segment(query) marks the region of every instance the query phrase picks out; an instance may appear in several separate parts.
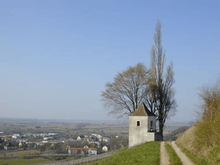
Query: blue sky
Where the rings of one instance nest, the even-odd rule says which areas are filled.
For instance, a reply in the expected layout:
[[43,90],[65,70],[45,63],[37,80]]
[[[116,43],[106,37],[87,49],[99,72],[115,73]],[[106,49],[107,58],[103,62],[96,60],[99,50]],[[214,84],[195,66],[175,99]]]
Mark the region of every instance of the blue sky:
[[171,121],[191,121],[200,102],[198,98],[199,89],[203,84],[215,81],[220,75],[220,1],[145,1],[113,0],[109,1],[99,0],[78,0],[45,0],[21,0],[17,0],[0,1],[0,76],[0,107],[1,117],[68,119],[77,119],[108,120],[113,118],[109,117],[100,100],[100,94],[105,88],[105,83],[111,81],[116,74],[139,62],[143,62],[148,68],[150,64],[150,52],[157,18],[162,22],[162,44],[166,52],[166,64],[174,62],[176,98],[178,105],[178,111]]

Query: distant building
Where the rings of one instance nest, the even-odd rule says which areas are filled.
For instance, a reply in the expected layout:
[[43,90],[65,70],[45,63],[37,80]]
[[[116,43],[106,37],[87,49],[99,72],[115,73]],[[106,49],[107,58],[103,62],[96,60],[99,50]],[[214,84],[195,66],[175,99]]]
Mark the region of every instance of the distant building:
[[102,137],[102,141],[105,142],[107,142],[111,140],[107,137]]
[[86,137],[83,135],[81,135],[77,137],[77,141],[81,141]]
[[22,148],[23,145],[21,141],[19,144],[19,148]]
[[162,136],[158,133],[156,131],[156,115],[148,110],[145,104],[143,103],[142,103],[135,112],[129,115],[129,147],[131,147],[147,142],[153,141],[162,140]]
[[8,144],[4,146],[4,149],[7,150],[13,150],[14,149],[14,145],[13,145],[9,142]]
[[102,150],[106,152],[107,150],[108,152],[108,147],[107,146],[103,146],[102,149]]
[[90,148],[87,146],[87,145],[83,147],[85,148]]
[[79,141],[83,140],[81,139],[79,135],[76,140]]
[[97,149],[95,148],[91,148],[93,149],[89,150],[90,154],[93,155],[97,155]]
[[44,137],[43,139],[44,141],[51,140],[54,138],[52,137]]
[[97,155],[97,149],[95,148],[69,148],[68,151],[69,154],[86,154],[93,155]]
[[18,134],[14,134],[13,136],[12,134],[12,138],[16,139],[20,139],[22,137]]
[[43,146],[45,144],[42,142],[36,142],[36,144],[35,142],[36,146]]

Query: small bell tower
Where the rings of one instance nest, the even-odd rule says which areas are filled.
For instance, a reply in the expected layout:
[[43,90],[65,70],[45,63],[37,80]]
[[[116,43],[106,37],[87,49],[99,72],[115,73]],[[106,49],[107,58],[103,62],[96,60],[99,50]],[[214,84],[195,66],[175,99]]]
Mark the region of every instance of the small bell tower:
[[145,104],[143,103],[139,105],[138,109],[136,109],[133,113],[129,115],[129,148],[143,143],[156,140],[156,115],[148,110]]

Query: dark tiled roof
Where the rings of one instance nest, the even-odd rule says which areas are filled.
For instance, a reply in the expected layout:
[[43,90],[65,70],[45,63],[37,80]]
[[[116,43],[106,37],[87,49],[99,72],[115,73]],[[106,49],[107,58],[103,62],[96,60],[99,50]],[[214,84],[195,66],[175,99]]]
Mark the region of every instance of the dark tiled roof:
[[132,116],[156,116],[154,113],[150,112],[144,103],[141,103],[137,109],[135,110],[136,111],[129,115]]
[[80,135],[80,138],[85,138],[85,136],[84,135]]
[[5,146],[9,147],[13,147],[15,146],[10,143],[9,143]]

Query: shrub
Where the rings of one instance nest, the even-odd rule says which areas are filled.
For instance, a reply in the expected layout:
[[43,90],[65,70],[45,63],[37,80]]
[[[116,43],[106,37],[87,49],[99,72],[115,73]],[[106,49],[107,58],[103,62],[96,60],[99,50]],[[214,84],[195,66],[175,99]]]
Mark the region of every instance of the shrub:
[[206,148],[212,147],[215,146],[219,146],[220,148],[220,126],[219,128],[220,122],[220,82],[218,82],[218,83],[210,87],[205,86],[202,90],[200,97],[202,98],[203,104],[202,108],[203,114],[202,121],[201,121],[195,126],[197,127],[196,132],[196,140],[194,144],[195,149],[200,150],[206,146]]

